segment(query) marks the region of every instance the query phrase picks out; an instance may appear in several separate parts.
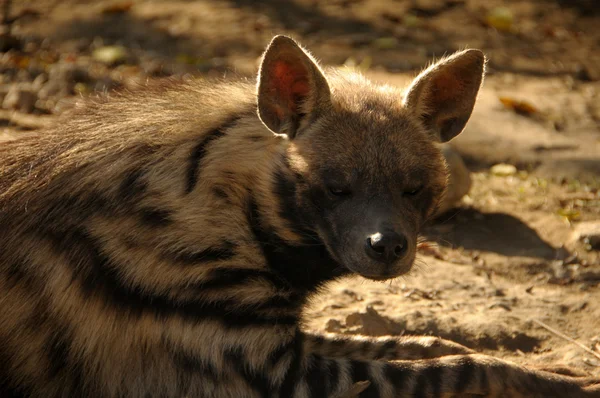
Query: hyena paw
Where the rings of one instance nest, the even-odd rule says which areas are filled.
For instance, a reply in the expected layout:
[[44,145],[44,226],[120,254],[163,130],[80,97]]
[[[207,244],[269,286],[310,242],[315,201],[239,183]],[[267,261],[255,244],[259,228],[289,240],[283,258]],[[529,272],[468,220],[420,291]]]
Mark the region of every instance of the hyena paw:
[[[453,341],[444,339],[437,337],[431,337],[427,336],[422,338],[426,349],[426,353],[434,354],[429,357],[438,357],[452,355],[463,355],[476,354],[477,352],[467,347]],[[426,359],[427,357],[423,358]]]
[[600,398],[600,378],[596,377],[590,377],[589,375],[583,376],[565,376],[573,383],[580,387],[584,393],[581,397]]
[[542,365],[544,366],[536,365],[532,365],[531,368],[537,370],[571,377],[578,378],[589,378],[590,375],[582,370],[563,365]]
[[577,379],[579,384],[587,389],[587,388],[592,389],[589,391],[595,391],[599,393],[600,393],[600,378],[594,377],[584,377],[586,378]]
[[404,336],[399,339],[399,345],[395,351],[394,355],[388,355],[383,359],[392,360],[404,360],[429,359],[452,355],[464,355],[475,354],[475,351],[460,344],[455,342],[437,337],[427,336]]
[[584,385],[583,389],[588,397],[593,398],[600,398],[600,381],[599,379],[595,379],[595,383],[591,385],[585,386]]

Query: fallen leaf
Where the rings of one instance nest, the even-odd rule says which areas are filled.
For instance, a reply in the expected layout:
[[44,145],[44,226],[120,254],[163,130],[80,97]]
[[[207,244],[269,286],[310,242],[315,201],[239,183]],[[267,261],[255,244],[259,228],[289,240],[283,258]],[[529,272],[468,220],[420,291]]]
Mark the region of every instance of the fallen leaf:
[[496,7],[491,10],[488,13],[485,20],[488,25],[500,31],[507,32],[511,31],[513,26],[513,22],[514,18],[511,10],[506,7]]
[[538,109],[527,101],[522,101],[518,100],[508,97],[499,97],[500,102],[508,109],[513,110],[515,113],[526,116],[530,116],[539,113]]
[[572,221],[577,220],[579,219],[581,215],[579,211],[574,209],[567,209],[563,208],[558,210],[557,213],[559,215],[566,218],[568,221]]

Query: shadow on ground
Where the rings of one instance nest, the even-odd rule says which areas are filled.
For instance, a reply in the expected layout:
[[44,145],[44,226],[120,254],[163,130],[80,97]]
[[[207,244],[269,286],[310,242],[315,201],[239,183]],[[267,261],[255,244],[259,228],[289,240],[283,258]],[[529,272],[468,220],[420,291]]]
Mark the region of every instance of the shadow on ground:
[[554,259],[556,255],[556,249],[540,237],[537,232],[519,219],[508,214],[500,213],[489,213],[481,212],[475,209],[454,209],[436,219],[436,225],[428,228],[425,232],[425,236],[443,246],[454,248],[461,247],[468,250],[476,250],[497,253],[506,256],[521,256]]

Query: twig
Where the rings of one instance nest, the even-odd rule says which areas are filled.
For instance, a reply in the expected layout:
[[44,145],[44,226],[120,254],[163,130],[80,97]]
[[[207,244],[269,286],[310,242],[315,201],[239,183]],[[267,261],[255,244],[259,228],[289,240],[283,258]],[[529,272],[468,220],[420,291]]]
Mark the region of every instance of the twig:
[[594,351],[587,347],[583,344],[568,336],[563,333],[536,319],[532,319],[532,321],[557,336],[578,346],[590,354],[594,356],[600,360],[600,354]]

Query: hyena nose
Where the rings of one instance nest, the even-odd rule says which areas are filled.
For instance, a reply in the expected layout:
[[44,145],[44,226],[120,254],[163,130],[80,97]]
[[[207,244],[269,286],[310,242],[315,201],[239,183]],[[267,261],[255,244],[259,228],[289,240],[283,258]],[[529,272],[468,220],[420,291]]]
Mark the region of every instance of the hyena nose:
[[366,250],[368,255],[373,259],[382,262],[386,264],[390,264],[404,256],[407,249],[407,241],[404,236],[394,231],[390,231],[382,233],[378,232],[368,237],[366,241]]

